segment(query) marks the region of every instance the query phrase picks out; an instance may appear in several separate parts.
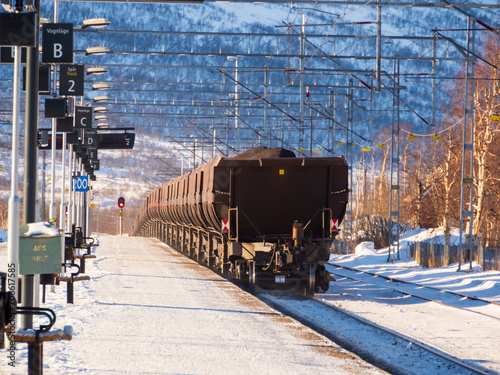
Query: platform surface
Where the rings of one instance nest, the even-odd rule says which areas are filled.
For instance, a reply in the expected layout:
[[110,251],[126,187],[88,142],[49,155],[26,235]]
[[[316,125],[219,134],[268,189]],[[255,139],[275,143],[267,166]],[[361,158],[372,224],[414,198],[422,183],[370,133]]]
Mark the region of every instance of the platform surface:
[[[272,309],[256,298],[204,267],[185,257],[156,240],[143,238],[107,236],[98,237],[100,244],[96,251],[97,258],[88,261],[86,272],[92,279],[75,284],[75,305],[66,304],[66,287],[64,282],[52,293],[48,293],[46,307],[53,308],[57,314],[56,329],[66,325],[73,325],[73,340],[44,344],[44,374],[334,374],[375,374],[379,371],[339,348],[333,343]],[[16,353],[16,367],[12,374],[26,374],[26,344],[20,344]],[[0,352],[0,373],[9,373],[7,352]],[[6,258],[4,245],[0,249],[0,263]]]

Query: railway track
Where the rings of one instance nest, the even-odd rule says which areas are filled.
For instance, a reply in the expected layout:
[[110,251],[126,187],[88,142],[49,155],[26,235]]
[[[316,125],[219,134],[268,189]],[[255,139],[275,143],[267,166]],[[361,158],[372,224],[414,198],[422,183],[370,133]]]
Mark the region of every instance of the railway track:
[[441,305],[451,307],[498,320],[500,320],[500,303],[461,293],[451,291],[391,277],[344,266],[332,263],[328,263],[328,270],[331,274],[356,281],[367,283],[392,290],[405,295],[419,298],[423,300],[437,303]]
[[381,369],[392,374],[477,374],[490,375],[496,372],[475,366],[440,350],[426,343],[377,324],[363,318],[355,314],[321,301],[321,296],[311,299],[288,292],[263,290],[256,287],[254,294],[269,305],[280,312],[293,318],[333,341],[342,347]]

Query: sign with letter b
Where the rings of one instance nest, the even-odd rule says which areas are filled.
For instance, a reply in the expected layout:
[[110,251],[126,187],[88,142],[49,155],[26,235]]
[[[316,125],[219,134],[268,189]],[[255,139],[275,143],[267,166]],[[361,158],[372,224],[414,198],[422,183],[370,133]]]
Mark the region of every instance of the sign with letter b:
[[42,27],[42,62],[47,63],[73,63],[73,24],[66,23],[48,24],[44,23]]

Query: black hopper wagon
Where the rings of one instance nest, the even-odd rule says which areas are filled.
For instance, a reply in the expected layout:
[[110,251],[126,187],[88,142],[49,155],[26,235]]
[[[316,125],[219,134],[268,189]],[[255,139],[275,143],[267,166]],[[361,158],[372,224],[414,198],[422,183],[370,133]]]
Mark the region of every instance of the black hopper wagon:
[[348,168],[344,157],[298,158],[293,152],[279,148],[271,149],[257,147],[230,158],[218,158],[210,161],[189,172],[154,189],[146,198],[134,223],[132,234],[136,236],[156,237],[177,250],[222,273],[266,287],[303,289],[307,295],[328,291],[330,277],[323,264],[329,259],[331,243],[338,233],[338,227],[343,220],[348,199]]

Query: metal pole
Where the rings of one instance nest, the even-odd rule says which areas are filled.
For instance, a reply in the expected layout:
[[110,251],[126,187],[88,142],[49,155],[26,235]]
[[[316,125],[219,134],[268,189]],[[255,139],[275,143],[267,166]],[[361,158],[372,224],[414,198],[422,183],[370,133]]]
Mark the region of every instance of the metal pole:
[[436,52],[437,36],[438,35],[434,34],[433,42],[432,46],[433,50],[432,71],[431,73],[432,75],[432,126],[436,126],[436,62],[435,58],[436,56]]
[[301,142],[303,138],[302,131],[303,133],[303,109],[304,105],[303,90],[303,68],[304,64],[303,61],[305,38],[305,12],[302,15],[302,34],[300,37],[300,45],[299,43],[300,48],[299,69],[299,92],[300,90],[299,97],[299,115],[300,113],[299,122],[299,150],[301,147]]
[[[38,105],[39,101],[38,88],[39,65],[38,36],[37,32],[35,47],[27,47],[26,77],[25,134],[25,174],[23,200],[23,223],[33,223],[36,219],[37,177],[38,168],[37,161],[38,115]],[[22,302],[25,307],[34,307],[34,275],[24,275],[22,286]],[[24,329],[29,329],[33,327],[33,318],[30,314],[22,316],[22,325]],[[40,9],[40,0],[36,0],[34,3],[37,13]],[[38,13],[35,17],[35,30],[39,29]]]
[[68,212],[66,226],[66,230],[68,233],[71,229],[72,219],[73,206],[72,208],[73,200],[72,190],[73,168],[73,144],[69,144],[68,170],[69,169],[68,183],[69,181],[68,208]]
[[[49,220],[55,220],[57,216],[56,212],[55,191],[56,169],[56,119],[52,117],[51,130],[52,128],[51,145],[51,201],[49,211]],[[57,65],[53,65],[53,90],[54,96],[57,89]]]
[[120,209],[119,218],[119,235],[122,236],[123,232],[122,234],[123,228],[123,211],[124,210]]
[[[49,210],[49,220],[56,220],[57,215],[56,210],[55,194],[56,174],[56,125],[57,121],[56,118],[52,118],[51,125],[52,130],[51,155],[51,202]],[[57,76],[58,66],[55,64],[53,64],[53,84],[52,93],[55,97],[57,90]],[[58,23],[58,1],[56,0],[54,2],[54,23]]]
[[[397,258],[399,261],[399,98],[399,61],[394,60],[393,65],[394,78],[393,85],[393,108],[392,121],[391,144],[390,184],[389,209],[390,214],[389,221],[389,248],[387,261],[394,260],[394,255],[397,254]],[[394,205],[397,208],[394,210]],[[392,251],[392,259],[391,256],[391,249]]]
[[61,197],[59,223],[59,228],[64,229],[65,227],[65,213],[66,209],[65,196],[66,169],[66,156],[67,138],[67,134],[63,133],[62,145],[62,149],[61,151],[62,155],[61,188]]
[[21,47],[15,47],[14,63],[13,92],[14,96],[13,101],[13,117],[12,140],[12,158],[11,181],[11,194],[8,203],[8,246],[7,267],[8,271],[7,284],[7,289],[10,294],[10,298],[17,298],[18,294],[19,256],[19,226],[20,200],[18,194],[19,153],[20,103],[20,81],[21,59]]
[[235,110],[236,108],[235,115],[235,126],[237,138],[237,152],[240,152],[240,130],[238,126],[239,110],[239,100],[238,79],[238,60],[236,57],[235,62]]
[[[269,68],[266,66],[264,73],[265,82],[264,83],[264,97],[268,100],[267,96],[268,94],[268,82],[268,76]],[[267,109],[270,105],[271,104],[268,103],[264,104],[264,120],[263,127],[267,132]],[[259,146],[262,146],[262,137],[259,133]]]
[[[460,204],[461,213],[460,215],[459,242],[459,262],[458,271],[461,270],[462,249],[469,249],[469,269],[472,270],[473,240],[473,181],[474,175],[473,171],[474,163],[474,91],[475,87],[473,78],[471,81],[471,97],[470,104],[471,108],[469,108],[469,80],[474,77],[475,65],[475,61],[469,61],[471,56],[470,52],[474,47],[474,34],[471,28],[471,20],[468,16],[467,23],[467,53],[465,65],[465,109],[463,129],[463,146],[462,169],[461,199]],[[468,230],[469,238],[469,243],[462,243],[463,237],[463,226],[465,221],[465,217],[469,217],[469,226]],[[467,126],[468,122],[467,119],[470,115],[470,134]],[[466,202],[466,190],[469,189],[469,193],[468,202]],[[470,156],[467,164],[467,154]],[[465,204],[468,209],[463,209]]]
[[313,157],[313,123],[312,108],[310,108],[310,146],[310,157]]
[[227,117],[226,120],[226,157],[229,157],[229,117]]
[[377,92],[380,92],[381,88],[381,32],[382,26],[381,15],[382,7],[378,6],[377,9],[377,21],[376,19],[377,27],[376,50],[376,88]]
[[43,157],[42,162],[42,176],[41,193],[42,197],[41,198],[41,220],[44,221],[46,220],[45,208],[46,208],[45,194],[46,174],[46,152],[44,149],[42,152]]

